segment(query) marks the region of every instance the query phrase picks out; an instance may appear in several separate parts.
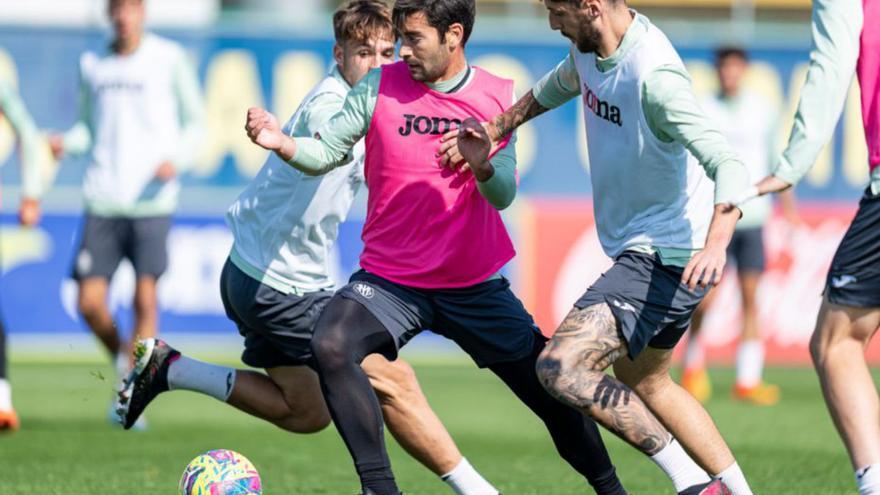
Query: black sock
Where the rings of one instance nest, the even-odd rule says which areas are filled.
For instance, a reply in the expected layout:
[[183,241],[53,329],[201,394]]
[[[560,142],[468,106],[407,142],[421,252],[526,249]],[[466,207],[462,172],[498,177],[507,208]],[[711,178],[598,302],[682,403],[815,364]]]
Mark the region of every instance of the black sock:
[[326,307],[316,325],[312,346],[316,370],[320,377],[322,391],[332,418],[352,457],[364,490],[370,489],[378,495],[397,495],[399,492],[394,479],[384,442],[384,425],[380,406],[367,376],[360,366],[360,362],[369,354],[380,352],[393,359],[397,353],[392,337],[381,323],[365,308],[358,302],[336,296]]
[[595,423],[588,417],[550,396],[539,382],[535,369],[536,360],[544,346],[544,339],[537,339],[532,353],[519,361],[495,364],[489,367],[545,424],[550,433],[558,452],[574,469],[585,477],[599,495],[618,495],[626,493],[621,485]]

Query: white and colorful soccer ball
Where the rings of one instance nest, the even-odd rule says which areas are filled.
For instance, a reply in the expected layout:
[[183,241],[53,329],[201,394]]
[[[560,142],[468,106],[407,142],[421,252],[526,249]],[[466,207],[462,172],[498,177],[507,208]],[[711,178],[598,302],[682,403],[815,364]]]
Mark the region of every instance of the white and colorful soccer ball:
[[258,472],[250,461],[239,453],[229,450],[220,449],[207,452],[193,459],[187,466],[180,481],[179,488],[180,495],[262,495],[261,481]]

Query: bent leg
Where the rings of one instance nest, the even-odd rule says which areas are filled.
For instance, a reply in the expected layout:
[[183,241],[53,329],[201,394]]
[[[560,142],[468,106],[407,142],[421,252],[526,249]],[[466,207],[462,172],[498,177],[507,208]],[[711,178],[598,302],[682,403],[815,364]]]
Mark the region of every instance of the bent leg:
[[714,424],[710,416],[697,400],[671,379],[669,373],[672,351],[647,347],[635,360],[621,359],[614,364],[615,375],[634,390],[658,419],[690,453],[698,464],[710,474],[717,475],[736,461]]
[[364,359],[362,367],[378,397],[386,424],[394,437],[409,454],[430,470],[439,476],[445,475],[457,466],[462,459],[462,455],[442,423],[431,408],[418,383],[415,374],[410,365],[401,360],[390,361],[378,354],[373,354]]
[[813,362],[819,377],[825,401],[836,427],[846,446],[854,469],[860,469],[870,465],[880,463],[880,402],[864,356],[865,349],[880,325],[880,308],[866,309],[843,306],[832,303],[825,298],[821,307],[816,328],[811,340],[810,347]]
[[647,455],[654,455],[669,443],[670,435],[631,388],[603,371],[627,353],[627,347],[617,330],[616,322],[609,307],[603,303],[581,309],[573,308],[537,360],[537,374],[544,387],[556,398],[590,416],[623,440]]
[[383,434],[384,428],[380,406],[367,377],[360,364],[367,355],[377,352],[387,353],[393,356],[396,351],[392,337],[374,315],[359,303],[337,295],[329,302],[317,324],[311,346],[321,383],[321,388],[331,416],[353,459],[364,490],[370,489],[378,495],[396,495],[398,491],[391,469]]
[[110,354],[115,359],[120,350],[120,343],[116,325],[109,311],[107,304],[108,280],[103,277],[89,277],[79,281],[78,309],[88,326]]
[[267,370],[268,376],[259,372],[244,370],[236,370],[235,383],[227,401],[232,406],[251,415],[270,422],[287,431],[304,434],[322,431],[330,422],[330,417],[322,396],[317,374],[307,366],[284,366]]
[[544,346],[543,339],[536,339],[534,351],[527,357],[518,361],[495,364],[489,368],[514,392],[516,396],[544,422],[561,457],[571,465],[574,469],[585,477],[598,494],[625,494],[595,423],[589,418],[550,396],[542,386],[535,371],[538,357]]

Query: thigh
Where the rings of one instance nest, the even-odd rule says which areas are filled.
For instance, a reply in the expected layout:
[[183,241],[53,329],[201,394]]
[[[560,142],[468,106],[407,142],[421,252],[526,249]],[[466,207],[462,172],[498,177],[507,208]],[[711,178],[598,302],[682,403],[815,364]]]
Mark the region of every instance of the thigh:
[[664,349],[671,349],[676,345],[688,327],[694,311],[705,296],[708,289],[698,288],[692,291],[680,281],[682,268],[663,265],[656,256],[641,253],[625,252],[616,259],[614,265],[597,280],[575,304],[575,309],[583,309],[591,306],[604,304],[613,316],[619,334],[625,341],[630,359],[634,359],[648,346]]
[[401,396],[406,391],[415,391],[420,390],[414,371],[410,365],[402,359],[391,361],[380,354],[371,354],[362,361],[361,365],[370,380],[372,386],[380,398]]
[[880,308],[880,195],[872,195],[869,190],[862,199],[857,213],[839,246],[832,261],[826,283],[825,294],[829,302],[842,306],[858,308]]
[[268,369],[285,366],[301,366],[311,362],[311,343],[315,324],[332,296],[331,292],[316,292],[302,295],[284,294],[265,285],[244,273],[228,259],[221,275],[221,296],[227,316],[235,323],[245,340],[242,360],[250,366]]
[[509,282],[503,277],[460,289],[432,291],[431,300],[436,312],[436,322],[432,330],[456,342],[481,368],[500,363],[520,360],[531,353],[536,339],[540,337],[540,333],[532,317],[511,290]]
[[81,281],[91,278],[99,278],[110,279],[117,268],[124,255],[124,246],[126,235],[122,219],[86,214],[85,221],[82,229],[80,243],[74,262],[72,273],[74,279]]
[[397,351],[416,335],[433,323],[434,313],[428,298],[423,291],[397,284],[362,270],[352,275],[349,284],[336,291],[336,296],[357,302],[376,318],[392,337]]
[[603,370],[627,354],[627,343],[608,304],[602,302],[583,307],[574,307],[570,311],[547,344],[542,355],[557,363],[563,369],[571,369],[584,366],[590,369]]
[[817,327],[814,333],[812,345],[822,349],[826,349],[839,342],[854,340],[860,342],[866,347],[880,327],[880,308],[863,308],[844,306],[830,302],[827,297],[823,301],[819,315]]
[[131,261],[138,276],[152,276],[157,279],[167,270],[168,260],[167,241],[171,223],[171,216],[139,218],[129,220],[130,224],[130,237],[126,254]]

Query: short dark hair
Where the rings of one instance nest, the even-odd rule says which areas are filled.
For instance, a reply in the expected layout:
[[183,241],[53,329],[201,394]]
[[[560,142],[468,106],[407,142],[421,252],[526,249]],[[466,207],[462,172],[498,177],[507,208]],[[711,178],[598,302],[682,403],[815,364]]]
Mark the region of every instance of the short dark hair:
[[408,16],[418,13],[422,13],[426,16],[428,23],[438,31],[441,41],[445,41],[445,35],[453,24],[458,23],[463,26],[463,34],[462,45],[466,44],[471,34],[475,20],[476,12],[474,0],[397,0],[393,8],[392,16],[394,25],[399,29]]
[[747,51],[742,47],[730,45],[719,46],[715,51],[715,63],[718,67],[722,62],[731,57],[738,58],[747,63],[749,59]]
[[394,35],[389,6],[381,0],[352,0],[342,5],[334,14],[333,19],[334,34],[337,42],[342,43],[351,40],[364,42],[375,36],[387,35],[388,39],[393,39]]

